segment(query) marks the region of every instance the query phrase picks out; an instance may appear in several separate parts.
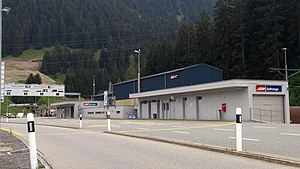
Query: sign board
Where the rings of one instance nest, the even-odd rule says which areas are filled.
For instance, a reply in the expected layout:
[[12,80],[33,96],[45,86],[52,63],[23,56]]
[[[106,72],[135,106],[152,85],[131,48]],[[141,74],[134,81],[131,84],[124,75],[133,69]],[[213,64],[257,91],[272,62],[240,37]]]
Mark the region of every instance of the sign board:
[[282,86],[272,85],[257,85],[256,88],[256,92],[282,92]]
[[0,98],[1,98],[1,102],[4,102],[4,95],[5,81],[5,63],[3,60],[1,63],[1,76],[0,74],[1,78],[1,81],[0,79],[1,83],[1,87],[0,92],[1,97]]
[[84,105],[82,106],[97,106],[98,104],[99,103],[91,102],[89,103],[87,102],[82,104]]
[[178,74],[174,74],[170,76],[170,80],[173,80],[179,78],[179,75]]
[[5,90],[4,95],[7,96],[46,96],[57,97],[61,97],[65,95],[65,86],[63,85],[54,85],[40,84],[42,85],[36,84],[5,84]]

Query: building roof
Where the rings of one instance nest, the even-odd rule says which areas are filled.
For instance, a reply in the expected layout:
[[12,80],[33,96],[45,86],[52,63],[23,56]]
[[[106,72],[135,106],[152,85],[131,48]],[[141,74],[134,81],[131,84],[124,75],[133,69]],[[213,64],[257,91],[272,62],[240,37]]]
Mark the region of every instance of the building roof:
[[[188,69],[199,66],[205,66],[220,72],[222,72],[222,70],[218,68],[212,66],[204,63],[199,63],[201,64],[197,64],[181,68],[168,71],[159,73],[146,76],[140,78],[142,79],[146,79],[148,78],[157,76],[171,73],[180,71],[186,69]],[[137,77],[136,79],[133,79],[117,83],[116,83],[112,85],[117,85],[129,82],[136,81],[137,81]]]
[[287,85],[287,81],[269,80],[248,80],[234,79],[232,80],[228,80],[209,83],[195,85],[179,87],[172,88],[159,90],[152,91],[139,93],[130,94],[129,97],[132,98],[136,98],[151,97],[156,96],[169,95],[185,93],[190,93],[194,92],[218,90],[220,91],[229,89],[248,88],[249,84],[266,85]]

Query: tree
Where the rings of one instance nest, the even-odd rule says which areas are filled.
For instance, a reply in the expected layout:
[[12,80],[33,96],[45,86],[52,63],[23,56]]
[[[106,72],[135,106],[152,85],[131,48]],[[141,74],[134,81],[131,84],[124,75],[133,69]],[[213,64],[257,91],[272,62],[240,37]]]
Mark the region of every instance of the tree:
[[193,56],[194,60],[193,62],[196,64],[199,63],[212,63],[213,59],[211,57],[212,43],[213,39],[212,34],[212,23],[209,15],[204,11],[199,15],[199,16],[198,20],[195,25],[194,46],[193,44],[194,58]]
[[177,40],[175,45],[176,61],[176,68],[188,66],[192,64],[193,64],[193,51],[193,44],[194,27],[192,23],[186,23],[184,24],[183,24],[177,36]]
[[129,65],[125,75],[125,80],[129,80],[137,78],[137,65],[135,59],[136,58],[132,55],[130,55]]

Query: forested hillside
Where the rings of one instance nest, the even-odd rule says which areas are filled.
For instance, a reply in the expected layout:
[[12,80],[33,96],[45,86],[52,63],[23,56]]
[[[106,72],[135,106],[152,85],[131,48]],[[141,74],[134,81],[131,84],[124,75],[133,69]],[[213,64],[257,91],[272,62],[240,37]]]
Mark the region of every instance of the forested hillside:
[[[52,51],[45,54],[41,71],[49,75],[67,74],[65,82],[67,91],[80,92],[87,95],[92,94],[92,78],[96,79],[96,92],[106,90],[110,80],[113,83],[134,78],[137,73],[137,59],[133,49],[141,49],[142,67],[142,75],[147,75],[199,63],[208,63],[223,70],[225,79],[238,78],[269,79],[285,79],[280,74],[271,71],[270,68],[284,68],[284,53],[281,48],[287,48],[288,67],[298,69],[300,64],[300,0],[255,0],[251,1],[241,0],[114,0],[107,1],[91,0],[79,0],[6,0],[3,5],[12,7],[12,11],[7,15],[3,15],[4,43],[4,54],[18,55],[23,50],[31,47],[36,48],[56,45]],[[300,78],[293,76],[291,90],[296,91]],[[94,56],[95,52],[101,52],[100,59]],[[292,92],[293,98],[299,97],[296,92]]]
[[212,12],[214,0],[83,0],[4,0],[2,5],[11,7],[10,13],[3,16],[3,39],[4,43],[3,48],[4,55],[13,55],[18,56],[22,51],[31,47],[38,48],[60,44],[66,45],[72,48],[107,48],[110,50],[119,49],[117,50],[151,45],[156,40],[166,36],[174,38],[181,22],[185,20],[195,20],[197,16],[203,9]]

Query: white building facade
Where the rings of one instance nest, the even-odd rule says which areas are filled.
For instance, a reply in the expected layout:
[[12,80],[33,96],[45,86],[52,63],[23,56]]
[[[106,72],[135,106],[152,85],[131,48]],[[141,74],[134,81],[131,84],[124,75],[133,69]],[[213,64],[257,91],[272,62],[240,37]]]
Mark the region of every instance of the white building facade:
[[228,80],[224,81],[221,81],[196,85],[187,86],[146,92],[130,94],[130,98],[134,98],[138,99],[137,117],[141,119],[176,119],[199,120],[210,120],[235,121],[235,109],[238,107],[242,107],[243,121],[256,121],[278,123],[290,123],[289,101],[288,86],[287,82],[283,81],[259,80]]

